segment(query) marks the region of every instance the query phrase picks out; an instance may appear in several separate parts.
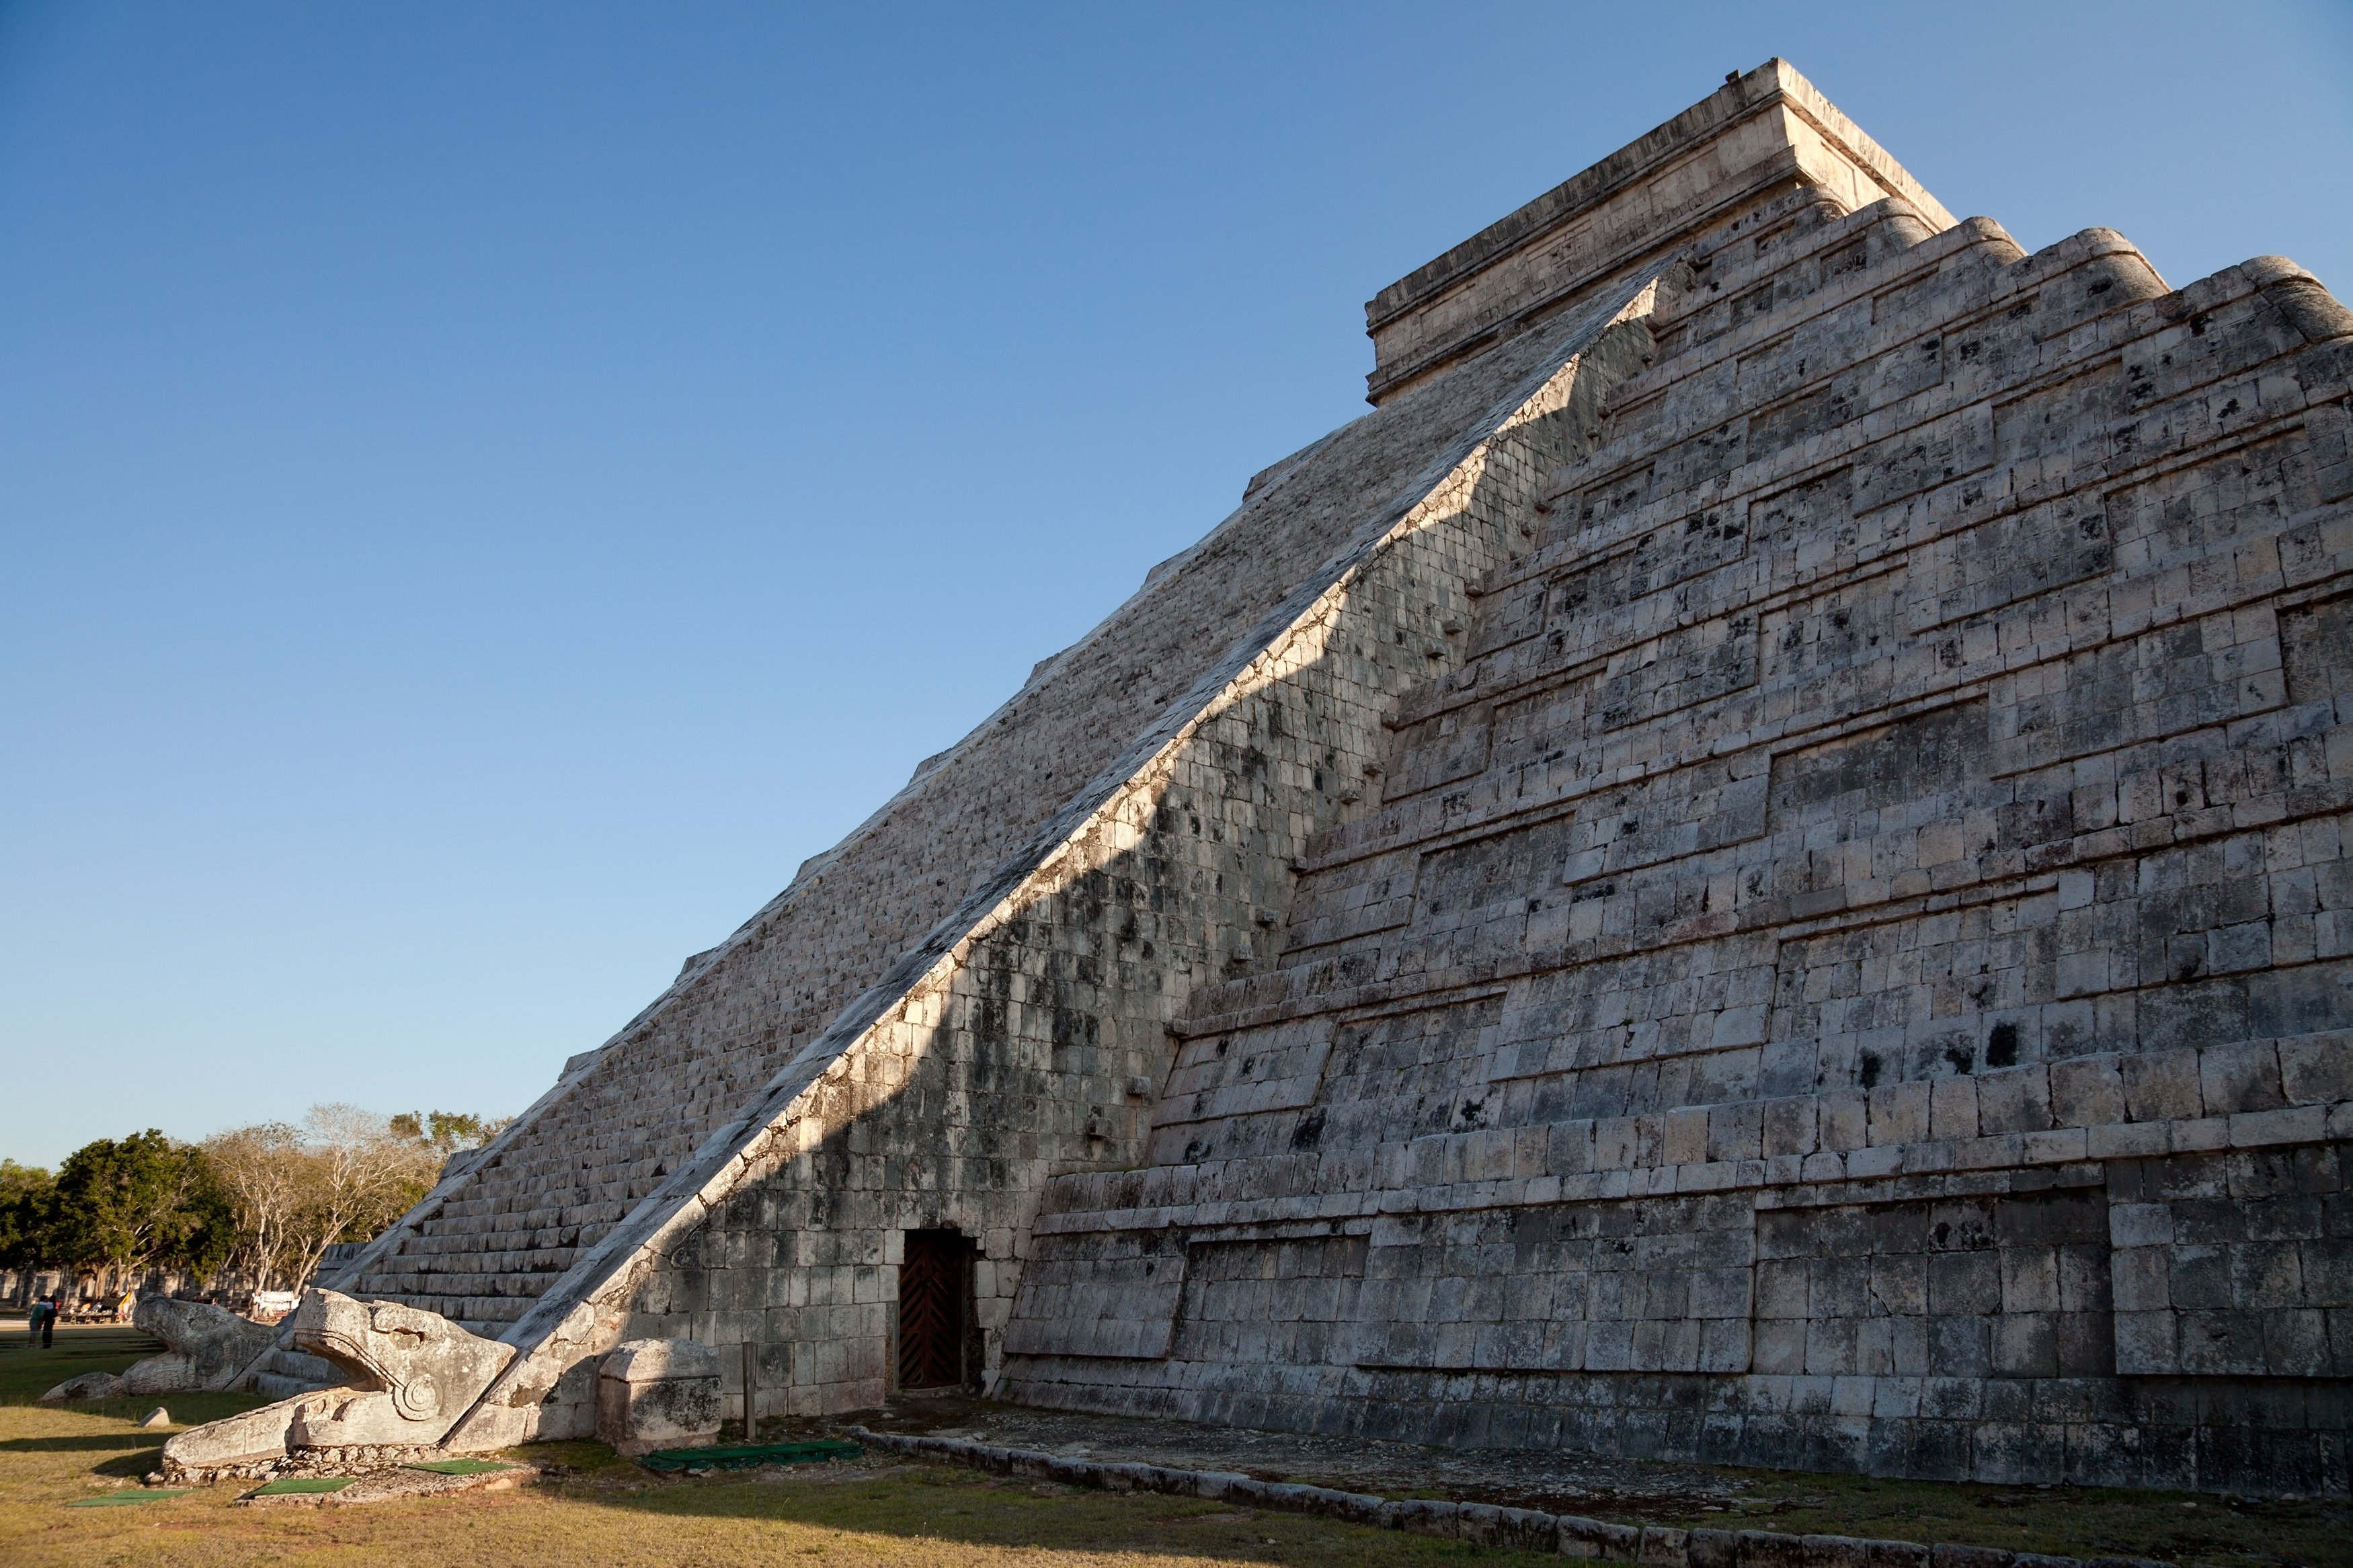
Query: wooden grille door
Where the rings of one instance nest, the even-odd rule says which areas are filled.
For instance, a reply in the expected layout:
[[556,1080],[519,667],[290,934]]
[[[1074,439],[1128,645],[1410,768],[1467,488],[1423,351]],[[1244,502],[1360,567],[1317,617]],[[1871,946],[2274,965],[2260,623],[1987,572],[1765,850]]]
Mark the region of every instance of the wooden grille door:
[[906,1232],[899,1279],[899,1384],[903,1390],[950,1387],[964,1383],[965,1238],[953,1231],[925,1230]]

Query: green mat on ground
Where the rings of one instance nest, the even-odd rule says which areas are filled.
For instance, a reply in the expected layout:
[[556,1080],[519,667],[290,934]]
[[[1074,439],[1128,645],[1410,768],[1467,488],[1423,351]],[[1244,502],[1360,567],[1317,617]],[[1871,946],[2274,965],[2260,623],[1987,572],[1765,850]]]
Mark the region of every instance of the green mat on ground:
[[762,1466],[814,1463],[860,1458],[865,1452],[860,1445],[839,1438],[802,1442],[656,1451],[640,1457],[639,1464],[658,1471],[679,1471],[690,1468],[745,1468]]
[[259,1497],[305,1494],[321,1494],[337,1491],[352,1484],[356,1478],[347,1477],[292,1477],[271,1481],[250,1495]]
[[79,1499],[64,1504],[69,1507],[129,1506],[164,1500],[185,1495],[195,1489],[160,1489],[125,1488],[102,1495]]
[[453,1458],[445,1460],[419,1461],[404,1465],[404,1468],[448,1476],[470,1476],[499,1471],[512,1468],[510,1464],[470,1458]]

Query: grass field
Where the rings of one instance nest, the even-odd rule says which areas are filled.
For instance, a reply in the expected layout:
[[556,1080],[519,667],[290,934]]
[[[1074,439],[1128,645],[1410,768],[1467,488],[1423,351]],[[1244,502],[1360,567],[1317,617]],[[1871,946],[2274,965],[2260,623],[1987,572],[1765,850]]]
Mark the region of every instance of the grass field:
[[[235,1506],[239,1488],[224,1486],[134,1507],[69,1507],[133,1484],[155,1467],[165,1430],[136,1426],[152,1397],[52,1409],[32,1404],[38,1393],[82,1371],[119,1369],[154,1347],[133,1331],[82,1327],[60,1331],[54,1351],[28,1352],[21,1328],[0,1331],[0,1563],[34,1568],[90,1568],[96,1564],[352,1563],[682,1568],[754,1562],[967,1568],[1071,1568],[1224,1563],[1339,1565],[1525,1564],[1554,1560],[1189,1500],[1103,1495],[930,1465],[836,1466],[689,1479],[658,1479],[593,1444],[540,1445],[514,1456],[568,1468],[563,1479],[525,1489],[343,1509],[263,1509]],[[2220,1568],[2353,1563],[2353,1508],[2311,1503],[2232,1505],[2212,1497],[1964,1486],[1751,1472],[1746,1506],[1711,1513],[1668,1505],[1593,1510],[1617,1520],[1966,1542],[2065,1554],[2161,1557]],[[251,1396],[215,1394],[166,1399],[175,1428],[259,1404]]]
[[[0,1333],[0,1561],[15,1568],[94,1568],[94,1564],[355,1564],[464,1568],[505,1564],[680,1568],[748,1563],[875,1565],[879,1568],[1154,1568],[1219,1563],[1344,1565],[1528,1564],[1549,1560],[1187,1500],[1118,1497],[997,1479],[943,1466],[886,1466],[845,1476],[839,1466],[685,1479],[659,1479],[593,1444],[540,1445],[520,1457],[574,1468],[563,1480],[522,1490],[337,1510],[237,1508],[237,1487],[217,1487],[138,1507],[67,1507],[136,1481],[155,1466],[164,1432],[134,1425],[154,1399],[115,1400],[57,1410],[30,1404],[39,1392],[83,1371],[120,1369],[142,1352],[140,1337],[124,1330],[63,1330],[53,1352],[26,1353],[21,1331]],[[171,1397],[175,1427],[259,1403],[237,1394]]]

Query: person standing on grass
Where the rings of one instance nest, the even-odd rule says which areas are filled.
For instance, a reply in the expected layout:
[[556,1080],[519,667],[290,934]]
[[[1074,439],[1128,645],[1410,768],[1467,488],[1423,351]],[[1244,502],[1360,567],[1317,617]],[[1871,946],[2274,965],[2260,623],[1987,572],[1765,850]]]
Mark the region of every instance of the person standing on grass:
[[59,1299],[54,1292],[47,1299],[47,1309],[41,1323],[41,1348],[45,1350],[52,1348],[52,1336],[61,1311]]
[[34,1296],[27,1304],[27,1349],[38,1347],[48,1308],[45,1299]]

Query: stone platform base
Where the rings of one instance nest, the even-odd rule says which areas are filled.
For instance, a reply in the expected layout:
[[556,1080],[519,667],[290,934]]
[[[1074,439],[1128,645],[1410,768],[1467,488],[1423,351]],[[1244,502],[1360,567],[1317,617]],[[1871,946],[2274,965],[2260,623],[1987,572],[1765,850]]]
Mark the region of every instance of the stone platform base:
[[[950,1438],[879,1432],[860,1425],[843,1425],[839,1430],[881,1451],[958,1463],[1002,1475],[1024,1477],[1092,1489],[1195,1497],[1243,1506],[1303,1513],[1373,1527],[1402,1530],[1478,1544],[1669,1568],[2095,1568],[2079,1559],[2023,1554],[1990,1548],[1833,1536],[1629,1525],[1536,1510],[1429,1499],[1398,1500],[1313,1485],[1263,1481],[1249,1475],[1092,1459]],[[2177,1568],[2163,1563],[2105,1557],[2096,1568]]]
[[451,1458],[448,1452],[433,1447],[375,1445],[330,1448],[301,1447],[283,1455],[262,1456],[208,1466],[177,1464],[167,1457],[163,1468],[147,1477],[150,1485],[208,1485],[227,1481],[267,1481],[291,1478],[359,1476],[409,1464]]
[[410,1468],[379,1469],[353,1479],[349,1485],[333,1491],[267,1493],[258,1490],[236,1500],[240,1506],[333,1507],[361,1505],[414,1498],[445,1496],[457,1493],[503,1490],[535,1482],[542,1473],[538,1467],[522,1464],[506,1464],[498,1468],[468,1474],[447,1474]]

